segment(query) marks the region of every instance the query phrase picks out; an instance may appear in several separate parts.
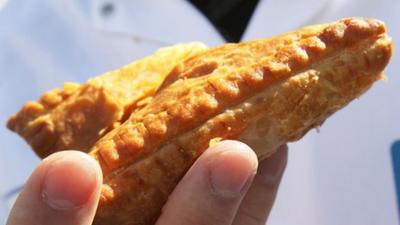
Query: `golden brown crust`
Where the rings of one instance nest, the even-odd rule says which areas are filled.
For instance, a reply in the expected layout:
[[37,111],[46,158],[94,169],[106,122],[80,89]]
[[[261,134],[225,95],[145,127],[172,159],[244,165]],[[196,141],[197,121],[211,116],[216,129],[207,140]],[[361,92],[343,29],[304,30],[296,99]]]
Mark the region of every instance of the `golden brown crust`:
[[[104,189],[94,224],[99,225],[107,224],[142,225],[153,224],[169,194],[181,177],[194,161],[209,145],[210,141],[219,139],[240,139],[253,147],[259,157],[267,157],[280,144],[299,139],[310,129],[320,124],[330,115],[344,106],[367,90],[376,81],[389,60],[392,52],[391,39],[386,36],[384,24],[378,20],[350,18],[331,23],[306,28],[300,31],[269,39],[243,43],[236,45],[224,45],[197,55],[175,68],[151,102],[133,115],[121,126],[109,133],[95,144],[90,154],[100,162],[104,175]],[[279,44],[271,50],[269,46],[274,41]]]
[[[193,61],[197,60],[201,62],[214,60],[214,63],[221,66],[215,68],[212,73],[190,78],[190,74],[178,80],[160,91],[148,106],[137,112],[119,128],[100,140],[94,147],[92,153],[100,160],[105,176],[110,171],[120,168],[144,156],[149,152],[153,151],[166,141],[203,123],[212,117],[217,115],[227,108],[240,103],[245,99],[274,83],[288,77],[314,63],[320,61],[330,55],[339,52],[363,40],[371,38],[375,39],[385,32],[383,24],[374,20],[348,19],[333,24],[319,25],[313,30],[311,26],[306,29],[310,32],[303,35],[307,37],[287,42],[279,51],[265,54],[264,40],[242,43],[235,48],[228,45],[224,55],[224,45],[197,55],[181,66],[182,74],[192,70]],[[232,56],[237,60],[231,60]]]
[[55,89],[44,94],[39,101],[26,104],[21,111],[11,117],[8,122],[8,127],[22,136],[33,148],[40,157],[44,157],[58,150],[69,149],[88,151],[99,138],[125,120],[137,108],[143,107],[144,99],[152,96],[168,74],[179,62],[196,54],[206,49],[202,43],[183,44],[161,49],[153,55],[140,60],[119,69],[89,80],[83,85],[69,83],[65,84],[63,89]]

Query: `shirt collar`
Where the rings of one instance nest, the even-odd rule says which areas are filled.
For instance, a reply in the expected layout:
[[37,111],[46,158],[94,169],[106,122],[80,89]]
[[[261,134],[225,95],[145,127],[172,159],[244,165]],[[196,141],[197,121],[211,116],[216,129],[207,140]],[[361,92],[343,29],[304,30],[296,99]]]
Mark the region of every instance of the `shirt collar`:
[[164,44],[172,44],[180,42],[202,41],[208,45],[216,45],[224,42],[221,36],[207,19],[194,7],[189,3],[183,0],[176,0],[172,1],[162,0],[137,0],[133,1],[119,0],[92,0],[91,13],[94,24],[97,28],[106,31],[119,35],[129,36],[137,41],[144,40],[158,42]]

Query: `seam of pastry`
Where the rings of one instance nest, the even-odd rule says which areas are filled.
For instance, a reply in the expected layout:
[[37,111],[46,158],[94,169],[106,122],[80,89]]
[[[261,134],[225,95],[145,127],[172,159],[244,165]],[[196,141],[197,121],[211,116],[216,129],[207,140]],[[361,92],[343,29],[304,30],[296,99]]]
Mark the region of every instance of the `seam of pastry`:
[[[297,55],[293,55],[295,56],[287,59],[287,64],[284,66],[288,67],[289,71],[287,71],[283,74],[279,75],[279,79],[283,79],[290,76],[290,75],[303,66],[298,66],[296,60]],[[329,57],[330,54],[334,54],[336,51],[331,47],[322,51],[319,56],[313,59],[313,61],[320,61],[325,58]],[[136,154],[132,155],[129,159],[126,159],[130,164],[135,162],[141,158],[145,157],[150,151],[149,149],[140,149],[142,155],[137,156]],[[343,45],[337,52],[340,52],[347,48],[352,47],[355,43],[350,44],[352,45],[347,44],[349,37],[351,42],[353,37],[342,36],[339,42]],[[293,48],[300,48],[300,42],[290,42],[289,45],[284,46],[283,48],[288,48],[288,52]],[[378,36],[378,34],[373,29],[366,34],[362,38],[363,40]],[[177,132],[169,135],[177,136],[188,131],[189,130],[194,128],[192,125],[183,130],[178,130]],[[111,166],[111,170],[114,170],[123,167],[129,163],[125,162],[121,162],[116,165]],[[217,115],[222,112],[226,108],[233,104],[224,103],[226,104],[224,108],[221,108],[217,111],[215,111],[213,115]],[[275,56],[270,56],[273,62],[274,58],[282,56],[282,52],[276,52]],[[326,33],[322,32],[318,33],[318,31],[315,35],[318,39],[318,36],[325,37],[326,39]],[[158,148],[164,144],[166,140],[163,140],[153,147]],[[143,123],[143,118],[138,118],[138,120],[134,119],[134,123]],[[158,112],[150,111],[154,114],[158,114],[162,112],[162,108],[158,108]],[[197,123],[203,123],[210,118],[205,118],[202,120],[198,120]],[[333,46],[338,41],[335,38]],[[272,82],[276,82],[279,80],[276,78]],[[107,159],[103,158],[104,159],[103,163],[106,163]],[[201,79],[201,77],[199,78],[195,77],[194,80]],[[119,154],[117,150],[111,150],[116,151],[115,154]],[[219,104],[225,102],[220,100]],[[291,69],[291,67],[295,67],[295,70]],[[270,76],[274,76],[273,71]],[[168,135],[163,138],[168,139]],[[169,118],[170,119],[174,119],[174,116]],[[355,32],[357,32],[352,30],[348,32]],[[295,60],[293,65],[290,65],[294,62],[291,60]],[[267,86],[265,83],[261,86]],[[247,94],[249,98],[252,95]],[[328,38],[328,41],[332,41],[332,40]],[[227,80],[225,76],[223,80]],[[354,29],[349,27],[348,29]],[[273,84],[270,81],[269,84]],[[174,84],[170,85],[174,87]],[[240,98],[242,99],[246,97]],[[106,171],[106,175],[108,174]]]

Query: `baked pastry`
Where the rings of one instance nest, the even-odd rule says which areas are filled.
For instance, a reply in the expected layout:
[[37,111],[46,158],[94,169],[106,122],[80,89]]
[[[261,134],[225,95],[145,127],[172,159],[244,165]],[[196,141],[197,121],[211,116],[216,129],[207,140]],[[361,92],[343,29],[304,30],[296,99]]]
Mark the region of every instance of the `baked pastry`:
[[201,52],[179,63],[171,72],[148,104],[132,113],[124,123],[109,132],[96,142],[89,152],[100,164],[103,171],[104,181],[100,202],[93,225],[149,225],[155,223],[167,198],[186,171],[210,144],[226,139],[238,139],[250,145],[261,159],[270,156],[277,147],[287,142],[298,140],[309,130],[322,124],[325,119],[370,88],[373,83],[383,77],[382,71],[389,61],[392,53],[392,40],[387,36],[384,24],[377,19],[347,18],[331,23],[307,27],[294,32],[271,38],[235,44],[227,44]]
[[153,55],[132,63],[117,70],[109,72],[89,80],[85,84],[66,83],[62,89],[55,89],[43,94],[37,102],[30,102],[23,106],[21,111],[11,117],[8,122],[8,128],[20,134],[32,147],[41,158],[60,150],[73,149],[87,152],[98,139],[127,119],[132,112],[145,105],[171,70],[181,61],[205,50],[206,46],[201,43],[195,43],[181,44],[161,49]]
[[[90,154],[98,160],[104,173],[104,183],[100,204],[94,221],[95,225],[117,224],[130,225],[146,225],[155,223],[167,198],[179,180],[200,154],[215,140],[238,139],[250,145],[260,158],[268,157],[281,144],[299,139],[309,130],[322,124],[327,117],[344,106],[367,90],[375,81],[381,79],[383,70],[390,58],[392,51],[392,42],[385,32],[385,25],[380,21],[368,19],[349,18],[332,23],[304,28],[299,31],[268,39],[236,44],[229,44],[214,48],[199,54],[187,60],[174,69],[150,103],[134,114],[123,124],[106,135],[95,144]],[[277,43],[273,50],[269,49],[272,43]]]

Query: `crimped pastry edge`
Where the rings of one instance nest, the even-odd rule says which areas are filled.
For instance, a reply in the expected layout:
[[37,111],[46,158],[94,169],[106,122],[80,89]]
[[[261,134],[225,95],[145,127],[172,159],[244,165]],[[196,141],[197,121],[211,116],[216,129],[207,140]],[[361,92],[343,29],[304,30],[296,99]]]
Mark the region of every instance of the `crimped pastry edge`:
[[[178,168],[182,173],[201,152],[207,147],[211,140],[221,136],[208,136],[202,140],[195,139],[201,136],[201,132],[195,132],[203,129],[208,130],[207,125],[212,124],[217,117],[236,117],[235,113],[232,113],[235,107],[240,110],[253,99],[254,96],[236,106],[226,109],[221,113],[216,116],[208,119],[207,123],[193,129],[169,141],[159,149],[146,157],[136,161],[134,165],[129,166],[122,171],[117,172],[120,177],[108,176],[109,181],[116,179],[117,181],[126,175],[132,179],[140,179],[138,182],[142,184],[141,189],[146,189],[151,184],[155,189],[160,188],[160,194],[170,191],[173,187],[168,187],[158,179],[153,179],[144,173],[140,173],[137,171],[150,171],[156,169],[153,167],[159,167],[159,161],[169,156],[173,153],[181,160],[187,160],[181,168]],[[345,100],[348,101],[367,90],[374,81],[380,78],[381,71],[388,61],[390,57],[392,50],[390,38],[385,35],[381,35],[364,41],[374,43],[371,48],[375,45],[383,51],[383,61],[375,68],[368,68],[372,71],[368,75],[371,80],[367,79],[369,83],[357,94]],[[284,83],[288,80],[292,80],[304,76],[302,79],[307,79],[318,75],[312,70],[314,65],[323,63],[323,60],[316,63],[309,66],[303,70],[297,72],[290,77],[271,85],[266,92],[273,88],[272,86],[279,86],[279,84]],[[289,138],[291,140],[299,139],[306,132],[304,130]],[[329,111],[323,116],[315,122],[322,123],[326,116],[330,115],[333,111]],[[256,152],[259,156],[264,157],[273,152],[273,150],[264,153]],[[151,220],[145,221],[139,220],[137,224],[151,224]],[[102,216],[96,220],[98,225],[108,223],[101,220]],[[108,199],[105,195],[106,200],[103,204],[110,204],[113,199]],[[189,140],[198,140],[198,145],[190,145],[194,142]],[[352,50],[350,49],[343,49],[338,54]],[[335,56],[330,56],[324,60],[330,60]],[[313,126],[307,128],[307,130],[312,128],[316,124],[309,123]],[[349,102],[344,102],[345,104],[340,107],[333,109],[337,110]],[[164,168],[168,162],[164,162],[164,165],[160,168]],[[157,212],[153,212],[155,216],[159,210],[155,209]],[[139,178],[132,177],[132,173]],[[120,217],[121,221],[127,221]],[[145,179],[150,179],[147,183]],[[280,141],[274,140],[278,143]],[[104,207],[109,208],[103,205]]]

